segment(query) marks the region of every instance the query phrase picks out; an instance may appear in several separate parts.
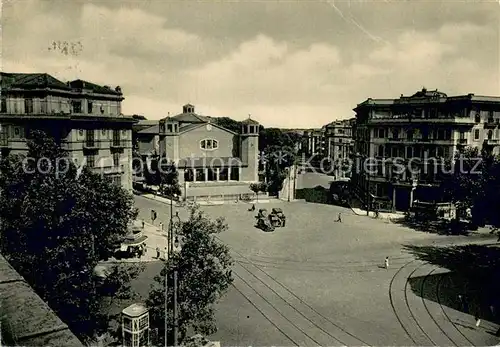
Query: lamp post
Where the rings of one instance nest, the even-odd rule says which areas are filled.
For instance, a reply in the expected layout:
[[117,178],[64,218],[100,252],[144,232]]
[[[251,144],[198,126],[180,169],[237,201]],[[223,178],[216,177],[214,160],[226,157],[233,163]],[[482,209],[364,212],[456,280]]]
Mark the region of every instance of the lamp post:
[[[174,251],[177,253],[179,250],[179,241],[177,235],[174,236],[174,226],[173,219],[174,221],[173,210],[173,200],[171,197],[170,212],[170,220],[167,240],[168,244],[167,250],[168,256],[165,257],[165,261],[167,262],[169,257],[173,255]],[[174,269],[174,281],[173,285],[174,299],[173,307],[174,333],[174,346],[177,346],[178,337],[177,298],[177,271],[178,270]],[[164,315],[165,335],[165,347],[167,347],[167,330],[168,296],[168,268],[166,267],[165,280],[165,311]],[[175,217],[177,220],[179,226],[180,224],[180,218],[177,211]],[[178,197],[175,193],[173,197]],[[173,241],[175,236],[175,242]]]

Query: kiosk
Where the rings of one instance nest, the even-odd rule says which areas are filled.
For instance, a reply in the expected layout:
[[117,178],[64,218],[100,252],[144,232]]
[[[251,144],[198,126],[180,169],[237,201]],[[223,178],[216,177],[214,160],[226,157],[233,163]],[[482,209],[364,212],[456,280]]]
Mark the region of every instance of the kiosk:
[[128,347],[141,347],[150,345],[149,327],[149,314],[148,310],[144,305],[135,303],[129,306],[122,311],[122,326],[123,346]]

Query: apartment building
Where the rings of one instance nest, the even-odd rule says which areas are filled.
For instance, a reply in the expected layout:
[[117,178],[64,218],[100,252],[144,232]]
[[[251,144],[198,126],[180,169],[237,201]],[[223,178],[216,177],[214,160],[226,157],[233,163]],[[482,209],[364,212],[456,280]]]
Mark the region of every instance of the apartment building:
[[330,159],[333,164],[333,175],[337,178],[346,178],[350,177],[350,171],[348,167],[345,166],[352,155],[354,148],[354,143],[352,135],[352,129],[355,119],[353,118],[346,120],[337,120],[330,123],[324,127],[325,131],[326,156]]
[[[354,193],[363,201],[373,206],[387,201],[395,210],[407,210],[415,200],[431,202],[442,202],[443,196],[440,186],[444,173],[441,164],[453,159],[457,151],[466,146],[478,147],[498,155],[499,147],[500,97],[478,96],[473,94],[448,96],[441,91],[423,89],[410,96],[401,96],[396,99],[368,99],[356,106],[356,124],[354,134],[356,160],[353,167],[352,182]],[[396,157],[399,166],[394,165]]]
[[13,154],[22,154],[27,152],[26,141],[32,130],[41,130],[54,137],[55,141],[63,147],[78,165],[84,164],[98,172],[108,175],[116,184],[120,184],[128,190],[132,189],[131,159],[132,155],[132,126],[135,121],[132,117],[124,116],[121,112],[121,103],[124,98],[120,87],[112,88],[81,80],[72,81],[65,83],[46,73],[8,73],[0,72],[0,152],[2,156]]
[[326,153],[325,132],[325,127],[318,129],[309,129],[304,132],[301,147],[303,150],[303,154],[305,154],[307,158],[314,156],[320,159],[324,157]]

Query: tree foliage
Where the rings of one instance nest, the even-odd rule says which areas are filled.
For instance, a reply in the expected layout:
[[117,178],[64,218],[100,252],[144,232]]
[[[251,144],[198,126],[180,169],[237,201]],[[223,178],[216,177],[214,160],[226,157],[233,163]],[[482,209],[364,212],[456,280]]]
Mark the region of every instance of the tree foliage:
[[162,169],[160,175],[160,193],[166,196],[171,198],[175,196],[179,196],[181,193],[181,191],[178,178],[179,174],[176,166],[174,162],[170,162],[162,165]]
[[[133,199],[131,195],[108,179],[92,173],[85,168],[80,172],[68,158],[67,154],[42,132],[34,132],[28,143],[27,157],[9,156],[0,160],[0,216],[1,228],[0,237],[1,251],[37,292],[80,337],[90,337],[105,324],[100,318],[98,304],[97,285],[94,270],[99,260],[108,258],[127,230],[128,222],[138,214],[133,208]],[[123,282],[119,282],[114,289],[119,290]]]
[[500,162],[499,158],[485,152],[481,152],[476,148],[467,148],[458,153],[455,159],[453,171],[443,183],[443,186],[448,198],[454,203],[460,214],[464,215],[466,210],[470,210],[473,222],[477,225],[483,225],[486,223],[490,223],[494,225],[500,225],[500,203],[498,199],[500,195]]
[[232,276],[230,268],[232,264],[232,259],[229,253],[229,248],[217,239],[217,234],[226,231],[228,227],[222,218],[211,220],[196,207],[191,210],[189,219],[177,226],[178,232],[182,241],[182,247],[180,252],[169,259],[160,275],[155,278],[155,284],[150,294],[147,304],[150,309],[150,319],[152,326],[157,328],[159,341],[155,341],[154,345],[164,345],[164,331],[165,277],[168,272],[168,325],[167,323],[169,343],[172,344],[173,324],[172,308],[173,302],[173,279],[174,267],[178,272],[178,314],[179,338],[181,343],[186,337],[187,329],[191,326],[197,334],[210,335],[216,331],[214,316],[214,305],[226,291],[232,282]]
[[234,132],[238,134],[241,133],[241,122],[231,119],[233,118],[225,117],[216,117],[218,118],[213,118],[214,123],[218,125]]
[[267,183],[263,182],[260,182],[256,183],[251,183],[249,187],[251,191],[253,191],[256,195],[258,201],[258,196],[260,192],[264,193],[267,192],[268,187]]

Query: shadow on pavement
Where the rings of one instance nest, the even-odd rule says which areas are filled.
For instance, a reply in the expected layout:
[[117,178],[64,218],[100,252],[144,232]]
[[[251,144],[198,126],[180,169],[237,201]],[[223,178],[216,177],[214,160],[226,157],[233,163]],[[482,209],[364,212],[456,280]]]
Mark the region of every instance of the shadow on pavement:
[[[436,274],[412,278],[409,281],[412,291],[419,296],[464,313],[477,314],[482,318],[496,323],[500,323],[500,302],[499,298],[500,282],[500,250],[497,246],[481,245],[468,245],[444,247],[407,245],[403,248],[412,254],[418,259],[443,268],[449,269],[450,273]],[[470,322],[463,322],[465,327],[470,328]],[[466,304],[460,299],[459,295],[466,298]]]
[[307,202],[315,203],[328,204],[329,200],[328,196],[329,190],[319,185],[313,188],[305,188],[296,190],[296,198],[305,200]]
[[392,222],[415,230],[425,232],[432,233],[440,235],[469,235],[470,233],[468,228],[468,224],[461,222],[442,220],[433,221],[431,220],[420,220],[406,216],[401,218],[391,219]]

